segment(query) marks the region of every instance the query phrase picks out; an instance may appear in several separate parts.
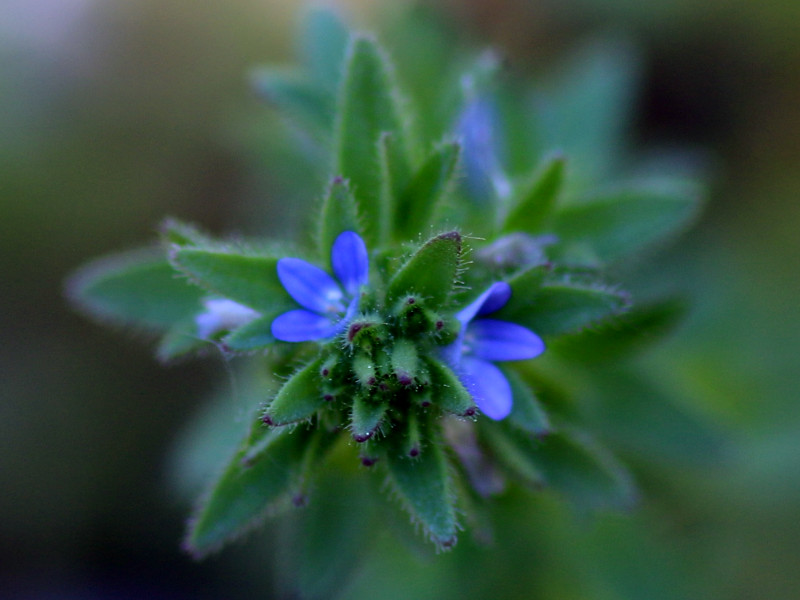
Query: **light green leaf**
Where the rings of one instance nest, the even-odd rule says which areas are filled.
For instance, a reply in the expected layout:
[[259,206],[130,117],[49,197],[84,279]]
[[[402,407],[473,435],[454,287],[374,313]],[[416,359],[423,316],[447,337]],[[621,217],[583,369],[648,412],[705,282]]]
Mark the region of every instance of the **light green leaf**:
[[174,267],[187,275],[200,286],[211,292],[238,302],[265,314],[271,314],[277,309],[287,310],[296,306],[281,284],[277,274],[277,258],[268,256],[260,256],[241,254],[232,251],[186,247],[173,247],[170,258]]
[[203,292],[185,280],[168,262],[161,251],[148,249],[110,256],[88,264],[73,275],[67,283],[66,293],[75,306],[89,315],[102,320],[128,325],[133,325],[156,331],[163,331],[202,310],[200,302]]
[[543,474],[538,464],[534,461],[532,456],[536,442],[527,433],[507,427],[507,423],[484,420],[480,420],[478,427],[481,441],[485,444],[494,459],[511,475],[519,479],[525,484],[536,489],[541,488],[545,483]]
[[193,317],[182,321],[173,326],[162,338],[159,342],[156,353],[159,360],[167,362],[188,354],[206,345],[207,341],[197,336],[197,326]]
[[563,184],[566,159],[560,154],[547,158],[531,179],[522,189],[517,192],[516,205],[509,211],[502,232],[520,231],[528,233],[539,233],[548,224]]
[[453,371],[443,363],[429,356],[426,360],[430,370],[432,384],[432,404],[447,413],[459,416],[470,416],[475,414],[476,408],[473,398]]
[[270,403],[264,415],[264,421],[275,426],[285,425],[310,418],[314,413],[326,404],[321,389],[320,371],[323,360],[318,358],[307,365],[297,372],[282,386],[277,395]]
[[459,272],[461,253],[461,235],[457,232],[453,231],[433,237],[425,243],[411,256],[390,281],[387,296],[389,303],[407,294],[415,294],[421,296],[428,307],[435,310],[446,303],[457,282]]
[[385,239],[390,213],[381,192],[383,185],[380,166],[379,143],[383,134],[391,133],[397,143],[390,145],[393,151],[390,160],[401,164],[409,162],[408,142],[393,74],[388,61],[374,41],[365,37],[354,37],[348,50],[344,77],[339,96],[335,137],[335,174],[349,180],[368,228],[368,238],[374,244]]
[[259,68],[251,73],[250,77],[252,86],[259,95],[305,130],[323,139],[327,138],[332,131],[334,118],[334,100],[332,94],[320,88],[303,74],[293,70],[270,68]]
[[309,11],[303,24],[303,31],[301,37],[301,53],[310,71],[311,78],[334,95],[340,80],[348,41],[348,31],[345,25],[334,11],[321,7],[313,7]]
[[680,186],[673,182],[665,185],[651,185],[627,188],[597,194],[580,202],[563,207],[557,213],[554,224],[554,229],[560,240],[559,248],[566,254],[574,252],[593,255],[602,261],[613,261],[632,254],[684,229],[699,210],[700,187],[689,184]]
[[367,394],[359,394],[353,398],[351,421],[351,432],[354,439],[358,442],[363,442],[370,438],[380,426],[389,407],[389,403],[387,401],[371,397]]
[[430,539],[440,548],[450,548],[455,544],[457,528],[452,486],[449,477],[447,460],[441,445],[435,442],[427,445],[415,459],[409,458],[404,451],[402,436],[394,436],[398,439],[387,452],[387,461],[391,482],[413,520],[420,524]]
[[395,215],[394,222],[400,235],[406,238],[427,232],[432,219],[436,214],[439,207],[451,191],[457,178],[460,153],[460,145],[455,142],[441,144],[425,161],[413,176],[395,205]]
[[246,351],[253,350],[265,347],[275,342],[271,329],[272,321],[284,311],[278,310],[258,318],[238,328],[226,336],[223,340],[224,344],[231,350],[238,351]]

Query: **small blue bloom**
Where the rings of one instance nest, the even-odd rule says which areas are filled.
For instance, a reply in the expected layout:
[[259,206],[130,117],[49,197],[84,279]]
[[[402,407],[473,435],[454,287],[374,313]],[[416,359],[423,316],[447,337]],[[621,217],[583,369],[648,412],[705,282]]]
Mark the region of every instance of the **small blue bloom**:
[[296,342],[319,340],[332,337],[342,330],[352,318],[357,310],[359,289],[368,283],[369,261],[365,244],[359,235],[351,231],[345,231],[336,238],[331,249],[331,263],[338,282],[322,269],[299,258],[282,258],[277,263],[278,277],[288,293],[303,309],[292,310],[277,317],[271,325],[272,334],[278,340]]
[[502,372],[493,362],[531,359],[541,354],[546,347],[540,337],[525,327],[514,323],[482,317],[501,309],[510,299],[511,289],[507,282],[495,282],[474,301],[455,315],[462,327],[455,342],[444,349],[446,358],[457,371],[462,381],[483,413],[495,420],[501,420],[511,412],[513,400],[510,384]]
[[207,339],[219,331],[232,330],[242,326],[261,316],[257,311],[229,299],[219,298],[210,298],[203,301],[205,311],[195,316],[195,323],[197,327],[197,335],[202,338]]

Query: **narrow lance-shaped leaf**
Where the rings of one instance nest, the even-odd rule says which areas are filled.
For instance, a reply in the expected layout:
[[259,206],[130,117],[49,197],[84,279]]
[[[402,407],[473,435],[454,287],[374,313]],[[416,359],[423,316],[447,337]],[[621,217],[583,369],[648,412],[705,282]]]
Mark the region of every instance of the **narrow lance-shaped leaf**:
[[354,439],[358,442],[363,442],[370,438],[378,429],[389,407],[388,402],[377,398],[373,398],[363,393],[358,395],[353,399],[351,419],[351,432]]
[[264,99],[306,131],[324,139],[328,137],[333,128],[334,114],[334,99],[332,94],[320,88],[300,72],[270,68],[261,68],[252,72],[250,76],[252,86],[258,95]]
[[250,527],[258,523],[270,510],[290,493],[293,482],[301,472],[304,459],[304,449],[311,435],[311,429],[302,429],[297,431],[273,430],[258,439],[257,448],[246,444],[237,452],[191,521],[185,546],[196,558],[202,558],[243,533]]
[[322,360],[318,359],[313,361],[292,376],[282,387],[266,409],[263,419],[265,423],[277,426],[289,424],[309,418],[319,409],[326,404],[321,390],[320,371],[322,364]]
[[458,166],[460,154],[459,143],[451,142],[442,145],[432,153],[415,173],[399,198],[395,208],[395,223],[398,231],[404,237],[411,237],[420,233],[424,233],[431,223],[432,218],[436,216],[437,210],[454,186],[458,173]]
[[447,413],[459,416],[471,416],[475,414],[476,408],[474,400],[463,384],[452,370],[441,362],[429,356],[427,362],[430,372],[432,383],[432,404]]
[[199,285],[212,292],[240,303],[263,313],[271,313],[281,307],[287,310],[295,305],[285,290],[277,275],[277,258],[273,257],[241,254],[230,251],[189,247],[173,247],[170,258],[175,268],[186,274]]
[[700,191],[697,186],[668,184],[663,186],[654,185],[628,188],[597,195],[584,201],[567,206],[558,211],[554,224],[554,229],[561,242],[559,246],[566,253],[576,249],[581,250],[588,249],[590,253],[603,261],[613,261],[631,254],[683,229],[696,214],[699,207]]
[[310,9],[304,23],[301,42],[301,52],[308,67],[312,78],[327,90],[334,94],[339,83],[348,41],[348,32],[345,25],[334,11],[320,7],[315,7]]
[[389,208],[384,205],[381,192],[382,186],[379,153],[379,142],[383,134],[388,132],[395,136],[397,143],[393,145],[392,161],[408,162],[407,140],[398,95],[388,61],[373,40],[363,37],[357,37],[352,40],[348,51],[344,77],[340,91],[335,139],[335,173],[349,180],[368,227],[368,239],[374,243],[385,238],[389,221]]
[[527,286],[528,278],[521,278],[509,280],[512,290],[512,295],[508,304],[499,311],[493,314],[493,318],[515,322],[528,328],[540,335],[555,335],[577,331],[588,326],[592,326],[613,315],[618,314],[628,307],[628,296],[622,292],[598,286],[565,282],[559,283],[553,282],[544,284],[538,287]]
[[406,294],[417,294],[423,298],[427,306],[435,310],[446,302],[456,284],[459,272],[461,252],[461,235],[454,231],[439,235],[429,240],[418,249],[399,270],[389,283],[387,298],[391,302]]
[[275,342],[275,338],[272,334],[271,327],[272,321],[284,310],[277,310],[262,316],[238,328],[225,337],[223,341],[230,350],[239,351],[247,351],[262,348]]
[[181,277],[158,250],[147,249],[108,257],[88,264],[72,276],[67,285],[67,294],[77,307],[91,316],[113,322],[138,326],[158,331],[163,331],[201,310],[200,301],[204,293]]
[[541,488],[545,483],[544,476],[539,466],[532,457],[536,442],[528,435],[520,431],[509,428],[506,423],[483,420],[479,422],[478,429],[481,440],[493,457],[506,472],[520,480],[525,484],[536,489]]
[[409,458],[405,452],[402,436],[396,436],[395,442],[387,452],[387,461],[391,482],[413,520],[420,524],[430,539],[440,548],[449,548],[455,544],[457,528],[453,494],[448,469],[447,459],[440,444],[434,442],[427,445],[417,458]]
[[318,248],[321,260],[332,270],[331,259],[331,249],[336,238],[344,231],[352,231],[363,236],[362,228],[357,203],[350,187],[349,182],[337,176],[331,182],[324,197],[318,218]]
[[502,229],[503,232],[518,231],[530,233],[538,233],[548,224],[563,184],[566,159],[561,155],[555,155],[546,160],[535,175],[519,193],[516,205],[509,211]]
[[513,399],[512,409],[509,418],[509,422],[522,431],[532,435],[541,436],[549,434],[551,430],[551,425],[547,414],[531,389],[515,370],[508,366],[500,367],[511,387]]

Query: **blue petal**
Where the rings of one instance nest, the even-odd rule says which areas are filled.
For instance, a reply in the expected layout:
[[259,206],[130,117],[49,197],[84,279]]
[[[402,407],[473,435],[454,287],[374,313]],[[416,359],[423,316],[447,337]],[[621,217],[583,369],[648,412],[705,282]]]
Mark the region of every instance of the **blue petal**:
[[523,326],[509,322],[491,319],[478,319],[469,324],[466,335],[466,342],[469,346],[470,353],[482,359],[493,361],[504,361],[523,360],[533,358],[541,354],[545,348],[543,341],[539,336]]
[[305,310],[298,309],[281,314],[273,321],[271,327],[272,335],[278,340],[290,342],[314,341],[331,337],[337,333],[340,328],[340,323],[332,321],[327,317]]
[[342,313],[346,310],[343,301],[343,294],[340,287],[331,276],[321,269],[299,258],[281,258],[276,265],[279,278],[284,287],[291,297],[303,307],[320,314],[331,314]]
[[368,283],[369,266],[367,249],[363,240],[359,235],[351,231],[345,231],[336,238],[331,251],[331,260],[334,273],[342,284],[348,294],[352,297],[356,295],[361,287]]
[[462,372],[460,377],[481,411],[493,420],[500,420],[506,418],[511,411],[513,399],[510,385],[500,369],[491,363],[478,358],[466,356],[462,358],[461,366]]
[[456,314],[456,318],[461,322],[462,327],[471,321],[475,316],[488,314],[502,308],[508,301],[511,295],[511,289],[508,283],[502,281],[494,283],[475,300],[466,307]]

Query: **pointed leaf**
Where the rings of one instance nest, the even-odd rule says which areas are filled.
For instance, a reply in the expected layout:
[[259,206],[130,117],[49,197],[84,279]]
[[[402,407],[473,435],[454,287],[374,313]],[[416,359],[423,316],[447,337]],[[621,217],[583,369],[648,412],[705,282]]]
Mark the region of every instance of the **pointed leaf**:
[[387,235],[391,232],[397,233],[397,219],[399,210],[402,205],[402,197],[411,177],[411,167],[404,153],[401,139],[389,132],[384,132],[380,138],[378,146],[378,156],[380,163],[381,188],[380,192],[381,204],[385,209],[382,215],[384,221],[379,229]]
[[158,250],[147,249],[111,256],[88,264],[75,273],[68,281],[66,291],[70,299],[79,309],[96,318],[122,324],[134,325],[158,331],[165,330],[176,323],[202,310],[200,301],[204,293],[181,277]]
[[395,206],[395,224],[403,237],[413,237],[421,233],[425,234],[439,207],[451,191],[457,178],[460,153],[460,145],[454,141],[442,145],[431,154],[412,177]]
[[518,373],[509,367],[500,367],[511,387],[513,398],[513,404],[509,419],[510,423],[528,434],[539,436],[547,435],[551,430],[551,425],[547,414],[531,389],[522,379]]
[[401,436],[396,436],[397,440],[387,452],[387,462],[391,481],[412,519],[420,524],[430,539],[440,548],[449,548],[455,544],[457,527],[452,487],[449,478],[447,459],[440,444],[434,443],[428,444],[416,459],[405,456]]
[[171,328],[162,338],[159,342],[156,352],[157,358],[163,362],[168,362],[172,360],[188,354],[206,345],[207,341],[197,336],[197,326],[193,318],[189,318],[178,323]]
[[492,422],[484,420],[479,422],[479,428],[480,438],[494,458],[508,474],[519,479],[525,484],[535,489],[541,488],[545,483],[544,476],[539,466],[532,457],[536,442],[528,435],[518,430],[512,429],[504,422]]
[[596,364],[611,362],[625,358],[660,340],[676,326],[686,312],[686,303],[673,299],[645,305],[638,306],[597,326],[571,335],[560,337],[549,346],[549,350],[567,359],[585,363]]
[[426,360],[430,370],[432,384],[432,403],[447,413],[459,416],[471,416],[475,414],[476,410],[475,402],[470,393],[452,370],[443,363],[429,356]]
[[367,225],[370,242],[375,243],[384,239],[389,219],[388,207],[383,204],[381,191],[382,187],[379,153],[379,142],[383,133],[390,133],[396,137],[397,144],[393,144],[394,151],[391,160],[401,162],[408,162],[407,142],[398,94],[389,63],[374,41],[364,37],[356,37],[352,41],[348,50],[344,77],[340,91],[335,143],[336,160],[334,172],[349,180]]
[[547,485],[563,494],[579,508],[592,510],[604,508],[614,508],[629,509],[637,502],[637,492],[629,474],[615,458],[588,437],[577,432],[572,431],[550,435],[542,443],[531,447],[531,456],[543,474]]
[[673,184],[633,187],[597,195],[580,203],[572,204],[561,209],[556,216],[554,229],[560,240],[559,246],[566,252],[586,249],[603,261],[613,261],[629,255],[684,229],[698,212],[700,193],[699,187],[691,185],[677,185]]
[[237,452],[198,510],[190,525],[185,547],[197,558],[202,558],[243,533],[264,518],[270,509],[290,493],[293,484],[300,474],[304,458],[304,448],[310,438],[311,430],[302,429],[297,431],[273,430],[260,437],[256,447],[245,445]]
[[369,394],[359,394],[353,399],[351,419],[351,432],[354,439],[358,442],[363,442],[370,438],[380,426],[389,406],[388,402],[380,399],[369,397]]
[[[600,287],[571,283],[547,283],[535,289],[525,289],[528,279],[509,280],[512,290],[511,300],[504,308],[492,315],[493,318],[515,322],[528,328],[540,335],[555,335],[577,331],[583,328],[594,325],[606,318],[624,311],[628,304],[628,296],[621,292]],[[524,284],[519,287],[515,286],[516,283]]]
[[283,311],[273,311],[273,313],[258,318],[238,328],[223,339],[225,346],[231,350],[238,351],[246,351],[258,349],[268,346],[276,341],[272,333],[271,327],[274,320]]
[[323,7],[312,7],[305,19],[301,41],[302,45],[301,52],[311,72],[312,79],[320,84],[331,93],[335,93],[340,80],[348,41],[348,32],[345,25],[334,11]]
[[415,252],[394,276],[389,284],[387,299],[392,302],[404,295],[416,294],[422,297],[426,306],[435,310],[444,304],[453,290],[458,278],[461,253],[461,235],[454,231],[439,235],[429,240]]
[[519,231],[530,233],[538,233],[548,223],[563,185],[566,158],[560,154],[547,159],[532,179],[520,192],[516,204],[509,212],[502,229],[504,232]]
[[174,267],[187,275],[200,286],[212,292],[233,300],[265,314],[270,314],[278,308],[287,310],[296,306],[280,282],[277,272],[277,258],[265,256],[246,255],[224,250],[208,249],[189,247],[173,247],[170,258]]
[[331,257],[331,251],[335,240],[343,231],[352,231],[363,236],[363,232],[358,212],[358,207],[348,182],[339,177],[335,177],[331,182],[324,198],[318,219],[318,247],[321,260],[332,270]]
[[323,360],[317,359],[308,364],[295,374],[282,386],[277,395],[270,403],[265,412],[263,419],[266,423],[277,426],[284,425],[310,418],[316,411],[326,405],[321,388],[320,372]]
[[334,102],[332,94],[321,89],[299,72],[270,68],[259,68],[251,73],[251,83],[257,94],[305,130],[323,138],[329,136],[333,128],[334,112]]

